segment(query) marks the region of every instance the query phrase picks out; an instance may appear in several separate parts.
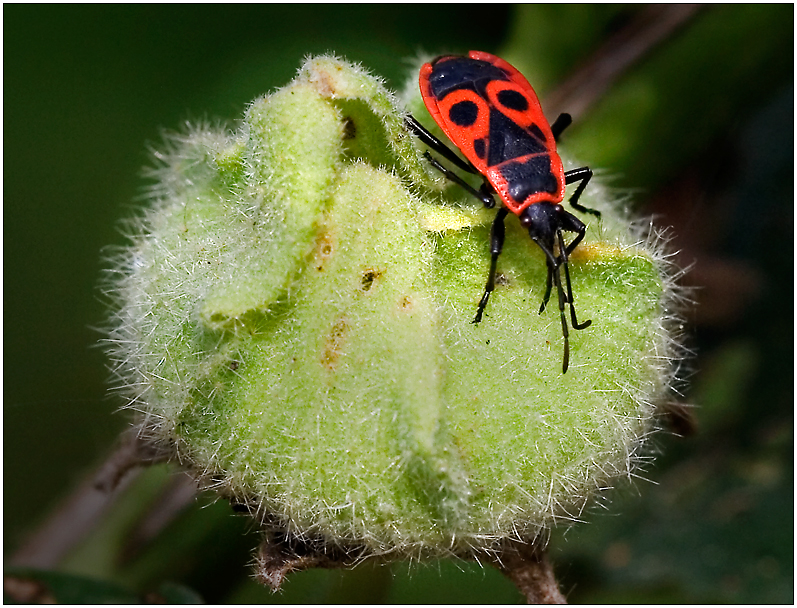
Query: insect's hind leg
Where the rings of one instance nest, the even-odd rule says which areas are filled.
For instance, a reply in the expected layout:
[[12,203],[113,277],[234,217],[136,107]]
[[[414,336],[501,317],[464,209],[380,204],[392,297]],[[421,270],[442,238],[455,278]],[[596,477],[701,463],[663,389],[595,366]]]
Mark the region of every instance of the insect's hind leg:
[[[478,170],[470,163],[463,160],[441,141],[426,129],[411,115],[406,115],[405,120],[405,126],[426,145],[451,162],[460,169],[472,174],[479,174]],[[491,189],[485,180],[480,190],[476,190],[455,173],[444,166],[427,151],[423,155],[436,170],[440,171],[445,178],[457,184],[483,203],[488,208],[495,208],[495,200],[491,193]]]
[[580,182],[575,191],[569,200],[569,204],[575,209],[582,213],[588,213],[600,218],[601,214],[599,211],[585,207],[578,202],[579,199],[593,175],[592,170],[587,167],[583,167],[565,172],[565,184],[571,184],[576,182]]
[[405,124],[409,130],[425,144],[464,171],[474,174],[479,174],[479,171],[470,163],[463,160],[455,153],[443,142],[436,137],[418,122],[413,116],[408,114],[405,118]]
[[483,203],[487,208],[491,208],[495,207],[495,199],[483,186],[481,190],[477,190],[471,186],[455,173],[444,166],[427,151],[424,154],[424,156],[436,170],[442,173],[445,178],[457,184]]

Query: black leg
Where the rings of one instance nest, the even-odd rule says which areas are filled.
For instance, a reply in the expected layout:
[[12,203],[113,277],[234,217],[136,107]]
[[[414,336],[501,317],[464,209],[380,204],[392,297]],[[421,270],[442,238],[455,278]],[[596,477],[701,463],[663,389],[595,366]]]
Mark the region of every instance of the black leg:
[[[564,258],[565,263],[568,257],[575,249],[585,236],[586,232],[586,226],[582,226],[581,230],[577,234],[577,235],[570,244],[566,246],[563,250],[565,253]],[[563,243],[563,238],[561,238],[561,230],[559,230],[558,233],[560,237],[560,248]],[[561,256],[561,249],[560,254]]]
[[481,190],[476,190],[455,173],[445,167],[427,151],[424,154],[424,156],[434,168],[441,172],[447,179],[457,184],[482,202],[487,208],[491,208],[495,207],[495,201],[492,195],[486,189],[483,185]]
[[[563,373],[566,373],[569,366],[569,331],[565,311],[565,305],[569,303],[572,327],[577,330],[583,330],[591,325],[591,319],[582,323],[578,322],[574,306],[571,282],[569,274],[568,256],[584,237],[585,231],[585,226],[569,246],[565,244],[561,229],[557,230],[559,256],[555,256],[553,251],[549,250],[538,238],[532,238],[545,253],[548,272],[548,276],[545,295],[540,310],[540,314],[544,311],[549,299],[552,289],[552,283],[556,285],[564,343],[563,366]],[[565,280],[565,288],[563,288],[560,270],[564,266]]]
[[554,279],[556,284],[558,296],[561,323],[564,342],[563,365],[562,369],[563,374],[567,372],[569,365],[569,331],[564,310],[565,306],[565,295],[561,283],[559,269],[558,266],[554,274]]
[[495,285],[495,278],[498,258],[502,250],[504,241],[505,233],[504,220],[508,212],[507,207],[502,207],[498,211],[492,225],[490,250],[491,254],[491,263],[488,278],[483,295],[479,303],[476,315],[472,323],[477,324],[481,321],[483,313],[489,300],[490,294],[494,289]]
[[551,130],[554,138],[554,140],[558,142],[559,137],[564,129],[572,123],[572,119],[570,115],[566,113],[561,113],[555,121],[551,126]]
[[585,167],[565,172],[565,183],[570,184],[580,182],[578,186],[569,201],[570,205],[575,209],[583,213],[589,213],[599,218],[601,215],[599,211],[588,208],[578,203],[580,197],[593,175],[591,169]]
[[474,174],[479,174],[479,171],[468,162],[463,160],[456,154],[444,143],[427,130],[411,115],[405,116],[405,124],[422,142],[464,171]]
[[539,314],[543,313],[549,301],[552,290],[552,280],[555,269],[551,264],[549,260],[546,258],[547,273],[546,290],[539,310]]
[[571,320],[573,328],[577,330],[583,330],[591,325],[591,320],[588,320],[580,325],[577,319],[574,304],[570,277],[569,273],[568,256],[578,243],[583,237],[585,233],[580,233],[578,237],[569,246],[565,247],[564,240],[561,230],[557,230],[559,245],[559,249],[563,258],[560,265],[564,267],[565,275],[567,301],[570,306]]
[[559,260],[554,256],[553,252],[546,248],[539,239],[532,237],[534,241],[538,244],[546,256],[549,270],[557,289],[559,307],[564,343],[563,366],[563,373],[566,373],[569,366],[569,330],[566,319],[565,310],[566,297],[562,287],[559,269]]
[[[563,244],[563,238],[559,243],[560,253],[555,262],[555,266],[552,265],[551,259],[546,258],[546,262],[548,271],[545,294],[539,311],[540,315],[544,312],[550,297],[552,289],[552,278],[554,273],[563,260],[566,264],[568,257],[583,239],[586,232],[586,227],[581,222],[576,220],[580,228],[577,228],[575,224],[567,229],[574,231],[578,230],[577,235],[566,248]],[[566,267],[567,284],[570,285],[568,268]],[[561,229],[557,233],[561,238]]]

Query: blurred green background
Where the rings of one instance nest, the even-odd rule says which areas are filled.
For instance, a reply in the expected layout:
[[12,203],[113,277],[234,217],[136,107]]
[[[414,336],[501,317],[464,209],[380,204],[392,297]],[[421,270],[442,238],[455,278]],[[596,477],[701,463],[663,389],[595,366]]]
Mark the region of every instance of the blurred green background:
[[[107,452],[128,418],[108,391],[105,357],[96,345],[105,313],[98,288],[104,246],[123,244],[118,223],[142,203],[147,147],[158,145],[162,128],[179,130],[185,120],[236,120],[251,100],[290,81],[305,55],[331,51],[364,65],[399,90],[410,73],[406,59],[423,52],[482,50],[503,54],[527,75],[542,99],[639,12],[636,6],[244,6],[6,6],[4,12],[4,547],[6,562],[26,535]],[[697,422],[697,433],[683,439],[661,432],[654,441],[658,458],[640,479],[624,483],[584,517],[589,523],[554,532],[550,552],[564,591],[572,602],[793,602],[793,5],[709,6],[625,74],[565,135],[563,149],[610,177],[617,188],[634,188],[634,208],[673,228],[677,264],[694,266],[684,280],[697,304],[687,309],[689,345],[698,354],[681,373],[690,380],[684,398]],[[169,473],[161,466],[139,479],[98,535],[66,559],[63,570],[109,580],[138,595],[171,580],[193,587],[206,601],[513,603],[522,599],[510,583],[494,569],[446,561],[429,565],[362,566],[352,571],[313,571],[295,575],[276,597],[248,579],[250,554],[258,538],[244,519],[232,516],[230,506],[203,497],[135,558],[116,561],[122,532]]]

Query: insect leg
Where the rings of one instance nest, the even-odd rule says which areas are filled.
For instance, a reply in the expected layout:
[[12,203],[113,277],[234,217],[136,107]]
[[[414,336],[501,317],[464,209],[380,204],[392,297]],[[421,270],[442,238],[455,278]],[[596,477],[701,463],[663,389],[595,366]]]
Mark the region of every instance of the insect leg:
[[580,233],[578,237],[567,247],[565,247],[564,240],[561,230],[558,230],[557,233],[560,251],[563,259],[560,265],[564,267],[565,274],[567,302],[570,304],[571,320],[573,328],[577,330],[583,330],[591,325],[591,320],[588,320],[581,324],[578,322],[575,311],[568,263],[568,255],[583,237],[584,233]]
[[497,213],[492,225],[490,250],[491,254],[491,263],[488,278],[483,295],[479,303],[476,315],[472,323],[477,324],[481,321],[483,313],[489,300],[490,294],[494,289],[495,285],[495,278],[498,258],[502,250],[504,241],[505,233],[504,220],[508,212],[507,207],[502,207]]
[[565,173],[565,183],[570,184],[580,182],[576,190],[571,197],[569,201],[570,205],[577,210],[583,213],[589,213],[599,218],[601,215],[599,211],[588,208],[578,203],[580,197],[593,175],[592,170],[587,167],[570,170]]
[[482,202],[488,208],[493,208],[495,205],[495,201],[492,195],[483,189],[481,190],[476,190],[455,173],[444,166],[427,151],[424,154],[424,156],[434,168],[441,172],[447,179],[457,184]]
[[405,117],[405,125],[425,144],[454,164],[462,170],[474,174],[479,174],[479,171],[468,162],[463,160],[456,154],[444,143],[426,129],[410,114]]
[[[463,160],[441,141],[426,129],[411,115],[406,115],[404,124],[424,143],[461,169],[472,174],[481,174],[471,163]],[[485,181],[480,190],[474,189],[457,175],[445,167],[427,151],[423,154],[429,162],[448,179],[456,183],[482,202],[488,208],[495,208],[495,200],[490,191],[489,185]]]
[[552,289],[552,280],[554,269],[548,259],[546,259],[547,271],[547,275],[546,290],[539,310],[539,314],[542,314],[544,311],[550,298],[551,293]]
[[[565,309],[566,297],[562,287],[559,269],[559,260],[554,255],[539,239],[532,237],[534,241],[538,244],[546,256],[549,270],[549,277],[552,275],[557,291],[562,331],[564,342],[563,367],[563,373],[566,373],[569,366],[569,331],[564,310]],[[559,231],[560,236],[562,231]]]
[[564,311],[565,303],[565,295],[561,283],[559,268],[558,266],[554,272],[554,278],[557,289],[559,303],[559,307],[564,343],[563,363],[562,372],[563,374],[567,372],[569,365],[569,332]]
[[564,256],[564,260],[567,261],[567,257],[572,253],[585,236],[586,230],[586,226],[582,224],[577,233],[577,235],[569,245],[565,248],[561,248],[563,241],[561,237],[561,229],[558,232],[560,239],[560,256],[561,254],[561,250],[565,252]]
[[571,124],[572,120],[571,116],[567,113],[561,113],[551,126],[551,130],[555,141],[557,141],[563,130]]

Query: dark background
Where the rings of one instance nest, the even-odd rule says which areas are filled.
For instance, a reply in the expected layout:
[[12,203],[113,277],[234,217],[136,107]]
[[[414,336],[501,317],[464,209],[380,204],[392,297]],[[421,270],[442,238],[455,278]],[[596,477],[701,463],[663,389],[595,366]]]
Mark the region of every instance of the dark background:
[[[421,6],[170,6],[4,6],[4,550],[7,557],[66,492],[103,458],[128,419],[108,392],[105,356],[97,344],[106,312],[98,290],[103,247],[124,243],[117,227],[141,200],[148,145],[158,145],[162,128],[179,129],[184,120],[238,118],[249,101],[290,81],[305,56],[328,51],[361,63],[399,90],[410,72],[404,59],[419,53],[475,49],[526,56],[525,70],[542,99],[639,11],[632,5],[514,7],[469,5]],[[698,432],[683,439],[662,432],[655,443],[662,456],[639,480],[621,485],[608,508],[586,514],[590,523],[555,532],[550,551],[564,590],[574,602],[793,602],[793,6],[710,6],[633,68],[567,134],[565,147],[590,166],[602,168],[618,188],[635,188],[635,208],[672,227],[678,264],[693,267],[683,280],[696,303],[687,309],[689,345],[697,354],[684,371],[691,381],[683,400],[691,405]],[[220,502],[191,509],[134,566],[116,566],[95,541],[65,562],[64,569],[124,583],[134,592],[146,592],[169,578],[195,587],[207,601],[516,602],[520,596],[498,572],[466,563],[440,562],[430,567],[406,564],[298,574],[278,597],[247,581],[249,554],[258,538]]]

